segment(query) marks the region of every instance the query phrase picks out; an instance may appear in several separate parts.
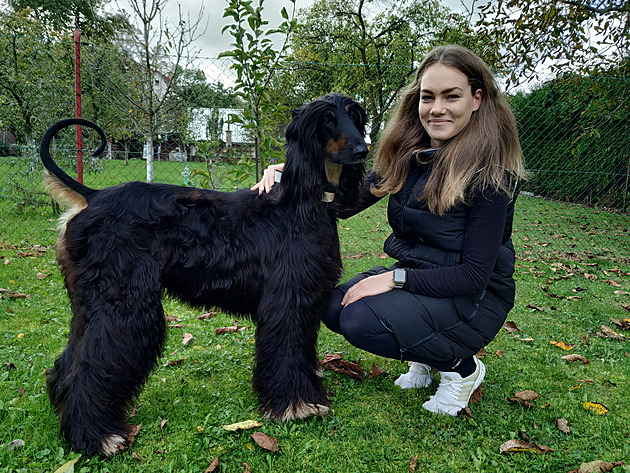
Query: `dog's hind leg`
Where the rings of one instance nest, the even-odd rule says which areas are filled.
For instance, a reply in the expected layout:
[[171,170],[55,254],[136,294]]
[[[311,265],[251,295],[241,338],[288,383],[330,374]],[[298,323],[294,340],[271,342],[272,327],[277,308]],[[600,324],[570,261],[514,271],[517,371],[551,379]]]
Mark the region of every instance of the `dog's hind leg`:
[[318,415],[322,416],[328,413],[329,403],[324,391],[316,348],[320,319],[316,310],[317,302],[303,301],[303,308],[296,302],[299,298],[295,299],[287,298],[286,292],[283,298],[278,298],[261,305],[257,318],[256,347],[256,364],[254,370],[254,386],[259,398],[260,408],[266,416],[276,421],[281,421]]
[[165,332],[165,323],[161,301],[162,291],[158,281],[159,271],[142,270],[137,260],[131,260],[136,266],[132,271],[137,277],[139,270],[144,275],[151,274],[150,278],[128,278],[108,277],[107,271],[101,272],[100,278],[93,284],[76,285],[73,292],[74,317],[68,346],[48,375],[48,391],[60,420],[61,432],[74,449],[89,455],[97,454],[108,457],[126,446],[130,430],[125,421],[127,410],[148,376],[162,350]]

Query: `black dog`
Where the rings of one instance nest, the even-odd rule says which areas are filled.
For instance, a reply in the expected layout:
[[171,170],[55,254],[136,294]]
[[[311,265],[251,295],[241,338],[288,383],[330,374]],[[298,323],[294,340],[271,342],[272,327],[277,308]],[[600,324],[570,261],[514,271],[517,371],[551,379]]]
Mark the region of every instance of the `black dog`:
[[[61,432],[75,450],[89,454],[111,455],[125,447],[129,432],[125,419],[127,410],[161,354],[165,336],[165,320],[161,302],[164,292],[196,307],[218,307],[231,313],[251,316],[257,323],[253,382],[263,414],[276,421],[327,414],[329,404],[323,388],[316,350],[316,343],[321,316],[342,269],[335,214],[356,204],[365,168],[367,149],[364,139],[366,113],[354,100],[335,94],[317,100],[296,111],[286,131],[286,162],[281,182],[265,195],[246,189],[228,193],[161,184],[131,182],[100,190],[84,187],[61,170],[50,157],[50,142],[58,131],[75,123],[95,129],[103,140],[95,156],[105,148],[105,134],[87,120],[71,119],[56,123],[43,136],[40,152],[51,194],[73,205],[60,221],[57,256],[71,301],[73,313],[68,345],[47,374],[47,392],[60,420]],[[332,203],[322,197],[335,193]]]

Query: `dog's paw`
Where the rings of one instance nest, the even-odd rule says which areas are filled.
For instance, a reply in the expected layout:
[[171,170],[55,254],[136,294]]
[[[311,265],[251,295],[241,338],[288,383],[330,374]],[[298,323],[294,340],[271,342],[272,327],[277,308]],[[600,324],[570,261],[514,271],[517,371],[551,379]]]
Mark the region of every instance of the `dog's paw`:
[[307,418],[313,416],[320,416],[322,417],[328,414],[329,410],[329,406],[321,404],[309,403],[303,401],[299,401],[296,403],[291,405],[283,412],[278,415],[275,415],[271,413],[268,413],[264,416],[278,422],[282,422],[297,419]]
[[118,435],[111,435],[102,441],[100,454],[103,456],[108,457],[116,454],[123,450],[127,447],[127,443],[125,439]]

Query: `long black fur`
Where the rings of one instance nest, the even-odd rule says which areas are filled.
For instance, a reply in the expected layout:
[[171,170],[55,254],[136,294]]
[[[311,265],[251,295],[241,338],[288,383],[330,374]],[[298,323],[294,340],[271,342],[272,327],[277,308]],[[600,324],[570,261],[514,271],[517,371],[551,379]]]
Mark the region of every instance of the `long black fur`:
[[[71,301],[73,316],[67,347],[47,373],[47,391],[60,421],[61,432],[73,448],[86,454],[112,455],[124,447],[130,433],[125,422],[126,412],[160,356],[165,338],[165,321],[161,301],[165,292],[195,307],[217,307],[234,314],[250,316],[257,324],[253,383],[262,413],[275,421],[326,414],[329,405],[319,373],[316,343],[321,318],[330,294],[339,279],[342,269],[335,214],[356,204],[364,172],[367,149],[364,139],[366,114],[352,99],[335,94],[323,97],[294,112],[286,133],[286,162],[281,181],[267,195],[244,189],[228,193],[161,184],[131,182],[99,190],[91,189],[72,179],[53,162],[49,148],[54,135],[61,129],[78,124],[95,129],[102,137],[101,150],[105,147],[105,134],[95,125],[83,119],[68,119],[51,126],[42,139],[40,154],[48,173],[49,189],[53,197],[71,203],[72,209],[61,219],[56,253]],[[336,192],[332,203],[322,201],[323,192]]]

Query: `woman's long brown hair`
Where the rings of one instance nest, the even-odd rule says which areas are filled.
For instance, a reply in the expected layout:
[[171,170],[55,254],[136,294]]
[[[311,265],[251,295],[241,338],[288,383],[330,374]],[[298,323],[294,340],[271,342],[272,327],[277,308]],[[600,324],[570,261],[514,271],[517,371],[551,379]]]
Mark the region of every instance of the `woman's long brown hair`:
[[453,67],[467,76],[472,95],[481,88],[482,96],[480,108],[473,113],[470,120],[463,130],[435,153],[431,162],[431,172],[422,197],[430,210],[441,215],[460,202],[466,202],[466,197],[472,192],[491,186],[512,196],[518,180],[525,178],[526,174],[514,116],[502,95],[490,70],[483,60],[466,48],[455,45],[439,46],[430,52],[419,67],[412,83],[403,91],[399,104],[383,132],[379,143],[374,169],[382,180],[373,190],[376,195],[399,192],[407,177],[411,160],[416,158],[418,151],[430,148],[430,138],[421,123],[418,110],[422,76],[429,67],[437,63]]

